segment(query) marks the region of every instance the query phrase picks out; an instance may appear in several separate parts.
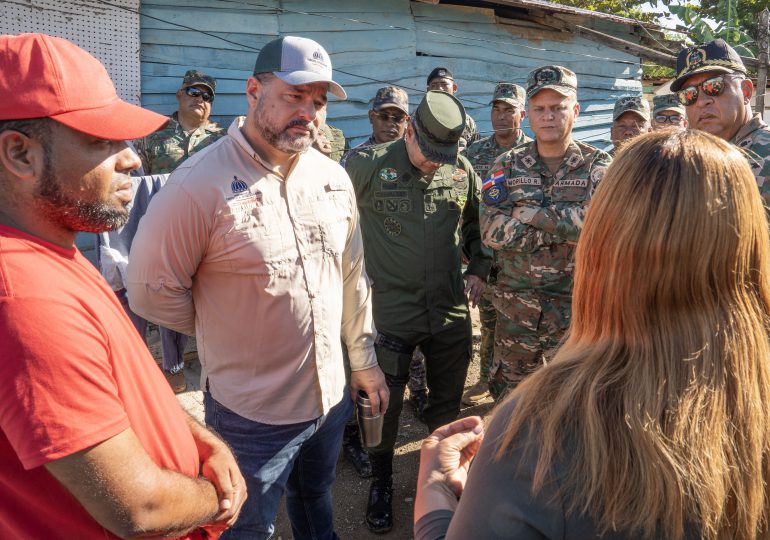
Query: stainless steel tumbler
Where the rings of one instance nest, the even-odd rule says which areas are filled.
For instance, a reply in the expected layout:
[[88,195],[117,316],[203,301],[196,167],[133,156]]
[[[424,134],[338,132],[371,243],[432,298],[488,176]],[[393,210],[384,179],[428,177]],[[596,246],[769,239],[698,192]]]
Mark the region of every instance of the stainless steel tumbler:
[[372,410],[371,403],[365,391],[359,390],[356,402],[356,408],[357,420],[363,444],[366,447],[374,447],[379,445],[382,440],[382,433],[384,414],[379,414],[373,415]]

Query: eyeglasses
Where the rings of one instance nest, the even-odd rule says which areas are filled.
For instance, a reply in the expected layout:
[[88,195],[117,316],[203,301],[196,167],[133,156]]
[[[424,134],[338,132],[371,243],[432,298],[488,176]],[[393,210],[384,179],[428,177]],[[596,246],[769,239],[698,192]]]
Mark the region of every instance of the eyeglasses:
[[204,101],[208,103],[212,103],[214,99],[214,95],[207,91],[205,91],[193,86],[189,86],[185,88],[185,93],[189,96],[193,98],[201,97]]
[[677,124],[681,122],[683,118],[681,115],[677,114],[671,115],[666,115],[660,114],[654,116],[654,120],[658,123],[666,123]]
[[401,124],[405,122],[408,116],[404,115],[392,115],[387,113],[381,112],[375,112],[374,114],[383,121],[396,123],[397,124]]
[[725,86],[725,78],[729,75],[721,75],[716,77],[710,78],[697,85],[692,85],[682,89],[677,92],[677,97],[680,103],[686,106],[690,106],[696,103],[698,99],[700,88],[708,96],[715,97],[720,95],[724,92]]

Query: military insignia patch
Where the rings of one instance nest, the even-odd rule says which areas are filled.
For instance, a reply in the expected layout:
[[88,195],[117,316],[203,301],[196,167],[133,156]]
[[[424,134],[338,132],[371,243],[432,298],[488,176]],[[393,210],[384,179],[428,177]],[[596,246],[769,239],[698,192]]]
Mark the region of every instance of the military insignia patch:
[[385,231],[387,234],[394,237],[400,235],[402,230],[402,227],[399,221],[391,217],[386,217],[383,222]]
[[548,68],[543,68],[536,74],[535,78],[538,83],[545,83],[557,81],[559,79],[559,75],[554,69]]
[[593,182],[597,183],[601,181],[603,179],[606,169],[605,167],[601,167],[594,169],[591,173],[591,178]]
[[686,63],[687,67],[694,67],[703,62],[707,59],[706,51],[702,48],[693,48],[687,55],[686,59]]
[[529,155],[526,155],[521,158],[521,162],[525,167],[530,168],[534,166],[536,162],[536,161],[533,157]]
[[248,186],[245,181],[241,180],[237,176],[233,176],[234,179],[231,184],[231,190],[233,194],[241,193],[248,190]]
[[455,170],[452,176],[453,181],[457,182],[461,182],[467,180],[468,175],[467,174],[463,169],[455,169]]
[[483,197],[486,203],[492,205],[496,205],[503,201],[507,198],[508,194],[508,190],[503,183],[499,184],[495,184],[490,188],[484,191]]
[[482,181],[482,190],[486,190],[497,184],[501,183],[505,181],[505,176],[503,171],[504,170],[500,169],[490,174]]
[[395,182],[398,176],[397,170],[393,168],[384,168],[379,171],[379,175],[380,179],[384,182]]
[[567,166],[574,169],[583,163],[583,159],[581,155],[578,153],[574,153],[572,154],[571,154],[567,161]]

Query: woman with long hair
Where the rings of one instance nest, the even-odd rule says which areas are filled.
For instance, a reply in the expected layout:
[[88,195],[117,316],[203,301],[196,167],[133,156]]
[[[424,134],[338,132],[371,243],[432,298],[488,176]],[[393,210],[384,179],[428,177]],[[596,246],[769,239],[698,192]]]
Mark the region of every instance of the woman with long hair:
[[463,491],[465,473],[481,437],[481,419],[467,418],[440,429],[424,442],[415,513],[417,539],[442,537],[451,517],[447,538],[584,538],[749,539],[770,537],[770,241],[767,220],[755,180],[741,152],[722,140],[698,131],[668,130],[643,135],[628,144],[613,163],[593,198],[577,249],[571,328],[553,361],[525,380],[496,412]]

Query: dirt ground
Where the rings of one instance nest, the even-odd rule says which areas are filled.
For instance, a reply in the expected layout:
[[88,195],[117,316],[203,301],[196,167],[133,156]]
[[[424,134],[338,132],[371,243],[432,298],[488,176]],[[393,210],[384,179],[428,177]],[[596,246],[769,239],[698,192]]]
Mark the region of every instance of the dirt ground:
[[[333,489],[335,528],[338,535],[344,540],[368,540],[372,539],[407,540],[412,539],[412,519],[415,491],[415,483],[419,462],[419,451],[421,440],[428,435],[427,427],[417,419],[411,406],[405,403],[402,415],[394,462],[394,526],[391,532],[384,534],[373,534],[367,529],[364,518],[370,479],[360,479],[351,464],[341,457],[337,466],[337,477]],[[183,407],[199,420],[203,421],[202,393],[199,388],[200,366],[193,351],[185,355],[190,359],[186,369],[188,391],[177,395]],[[466,381],[466,389],[479,379],[479,335],[478,312],[472,309],[474,339],[473,356]],[[282,503],[276,522],[274,540],[289,540],[293,538],[289,521]],[[488,419],[492,406],[492,401],[477,406],[464,408],[461,412],[462,416],[479,415]],[[151,334],[149,342],[154,355],[160,355],[156,335]]]

